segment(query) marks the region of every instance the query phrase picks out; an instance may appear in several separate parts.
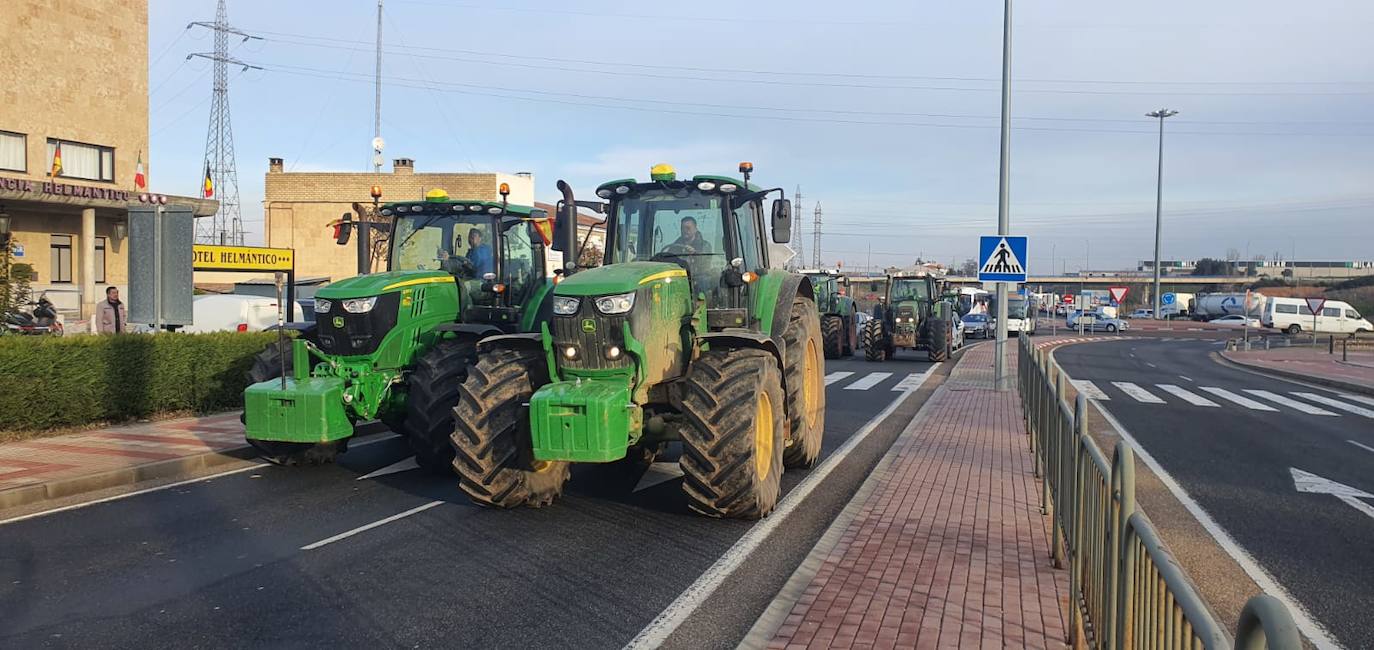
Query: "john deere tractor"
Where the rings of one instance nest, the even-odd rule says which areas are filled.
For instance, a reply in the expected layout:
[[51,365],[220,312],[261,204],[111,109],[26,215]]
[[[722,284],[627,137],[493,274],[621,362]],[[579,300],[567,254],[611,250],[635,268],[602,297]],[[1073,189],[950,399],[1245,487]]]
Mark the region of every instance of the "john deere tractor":
[[863,333],[865,356],[868,361],[880,361],[892,359],[897,349],[926,349],[929,361],[943,361],[949,357],[954,340],[952,328],[958,326],[954,302],[950,297],[942,295],[943,283],[936,277],[922,273],[914,275],[895,275],[887,277],[885,296],[880,297],[872,319],[866,322]]
[[545,274],[544,240],[551,235],[551,223],[541,211],[505,203],[508,188],[502,184],[502,202],[452,200],[441,190],[430,191],[423,201],[384,204],[379,214],[391,219],[387,271],[340,280],[319,290],[315,297],[315,325],[284,346],[271,346],[260,355],[249,376],[256,382],[245,390],[246,437],[267,459],[283,464],[328,462],[345,449],[358,421],[378,419],[409,438],[421,466],[448,472],[451,465],[451,412],[479,338],[505,333],[538,331],[537,324],[548,315],[552,283]]
[[[452,437],[462,489],[479,504],[504,508],[548,505],[561,494],[571,463],[648,463],[672,440],[682,444],[683,489],[690,509],[709,516],[751,519],[767,515],[777,502],[783,468],[811,467],[819,457],[824,424],[823,356],[818,313],[808,277],[770,267],[766,232],[771,224],[773,243],[786,243],[790,237],[790,202],[778,197],[767,214],[762,201],[770,192],[748,183],[752,165],[742,163],[742,178],[708,175],[680,178],[667,164],[654,167],[647,183],[630,178],[603,183],[595,193],[608,202],[604,266],[570,273],[555,286],[551,318],[535,333],[488,338],[482,342],[479,357],[461,388]],[[563,196],[555,247],[571,247],[576,202],[568,185],[559,181]]]
[[815,299],[820,315],[824,356],[829,359],[852,356],[859,340],[856,319],[856,301],[842,290],[842,286],[848,287],[848,282],[837,272],[822,270],[802,270],[811,281],[815,294]]

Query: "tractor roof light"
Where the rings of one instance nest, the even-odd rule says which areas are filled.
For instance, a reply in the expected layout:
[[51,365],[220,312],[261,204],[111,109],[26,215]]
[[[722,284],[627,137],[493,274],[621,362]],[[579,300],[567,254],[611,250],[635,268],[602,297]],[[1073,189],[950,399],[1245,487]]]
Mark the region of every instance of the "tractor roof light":
[[500,207],[491,207],[486,210],[490,214],[497,215],[501,214],[502,210]]
[[467,206],[468,211],[476,212],[481,210],[481,206],[479,205],[471,205]]
[[389,208],[385,208],[380,211],[381,216],[390,216],[393,214],[393,210]]
[[510,187],[508,183],[503,182],[499,186],[498,190],[500,195],[504,197],[510,195]]
[[615,188],[615,193],[620,195],[624,195],[629,193],[630,187],[626,185],[622,185]]
[[373,185],[370,189],[370,195],[374,200],[379,199],[383,194],[381,186],[377,185]]
[[718,188],[720,192],[729,194],[738,191],[738,185],[731,183],[723,183]]
[[739,163],[738,171],[741,173],[752,173],[754,168],[753,163],[748,161],[744,161]]
[[461,205],[455,205],[451,208],[453,212],[459,212],[463,211],[464,207]]
[[662,163],[653,166],[651,169],[651,179],[655,181],[661,181],[670,182],[676,180],[676,172],[672,165]]
[[602,188],[598,189],[596,193],[598,197],[605,199],[609,199],[612,195],[612,191],[608,188]]
[[701,191],[710,191],[715,190],[717,186],[714,182],[706,181],[702,181],[697,184],[697,189]]

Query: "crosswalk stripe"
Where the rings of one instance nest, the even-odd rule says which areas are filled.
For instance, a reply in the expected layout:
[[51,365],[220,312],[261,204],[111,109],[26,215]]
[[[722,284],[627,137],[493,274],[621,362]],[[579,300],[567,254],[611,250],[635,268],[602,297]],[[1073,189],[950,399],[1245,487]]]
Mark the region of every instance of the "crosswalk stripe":
[[1319,394],[1303,392],[1294,392],[1295,395],[1333,407],[1370,418],[1374,418],[1374,410],[1348,404]]
[[1282,405],[1313,415],[1318,415],[1335,416],[1335,413],[1301,402],[1292,399],[1269,391],[1254,389],[1247,389],[1245,392],[1261,397]]
[[893,375],[889,372],[873,372],[845,387],[845,390],[867,390]]
[[1157,387],[1196,406],[1213,407],[1219,407],[1219,404],[1189,391],[1177,385],[1169,384],[1156,384]]
[[829,386],[829,385],[853,375],[855,373],[848,371],[838,371],[829,373],[825,377],[825,385]]
[[1161,404],[1166,402],[1139,386],[1130,382],[1110,382],[1123,392],[1140,402]]
[[1253,410],[1266,411],[1277,411],[1278,409],[1224,389],[1216,387],[1200,387],[1200,389],[1209,393]]
[[920,384],[925,375],[932,371],[933,368],[925,373],[911,373],[895,385],[891,390],[895,392],[899,392],[908,390]]
[[1374,405],[1374,398],[1350,394],[1340,394],[1343,398],[1371,405]]
[[1072,380],[1071,382],[1078,391],[1084,394],[1086,398],[1102,401],[1109,401],[1110,397],[1092,382],[1085,380]]

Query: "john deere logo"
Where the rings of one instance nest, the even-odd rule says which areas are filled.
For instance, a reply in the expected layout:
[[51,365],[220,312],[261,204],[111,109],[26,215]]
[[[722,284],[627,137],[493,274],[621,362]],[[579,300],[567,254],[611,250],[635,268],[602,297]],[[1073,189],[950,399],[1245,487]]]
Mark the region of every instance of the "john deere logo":
[[332,323],[335,328],[344,328],[344,318],[340,316],[336,316],[332,318]]
[[587,318],[589,319],[583,319],[581,325],[583,331],[589,333],[596,332],[596,325],[593,319]]

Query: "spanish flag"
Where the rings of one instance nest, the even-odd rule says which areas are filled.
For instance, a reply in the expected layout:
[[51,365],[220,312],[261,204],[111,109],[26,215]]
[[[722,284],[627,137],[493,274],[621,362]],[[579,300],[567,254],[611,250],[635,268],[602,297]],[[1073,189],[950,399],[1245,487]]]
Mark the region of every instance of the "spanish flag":
[[214,195],[214,184],[211,175],[210,167],[208,161],[206,162],[203,186],[203,193],[205,198],[212,198]]
[[61,145],[59,141],[55,146],[50,173],[51,178],[55,178],[61,174],[63,167],[61,153]]
[[553,226],[553,219],[551,218],[537,218],[529,219],[532,223],[536,231],[539,235],[545,246],[550,246],[552,242]]

